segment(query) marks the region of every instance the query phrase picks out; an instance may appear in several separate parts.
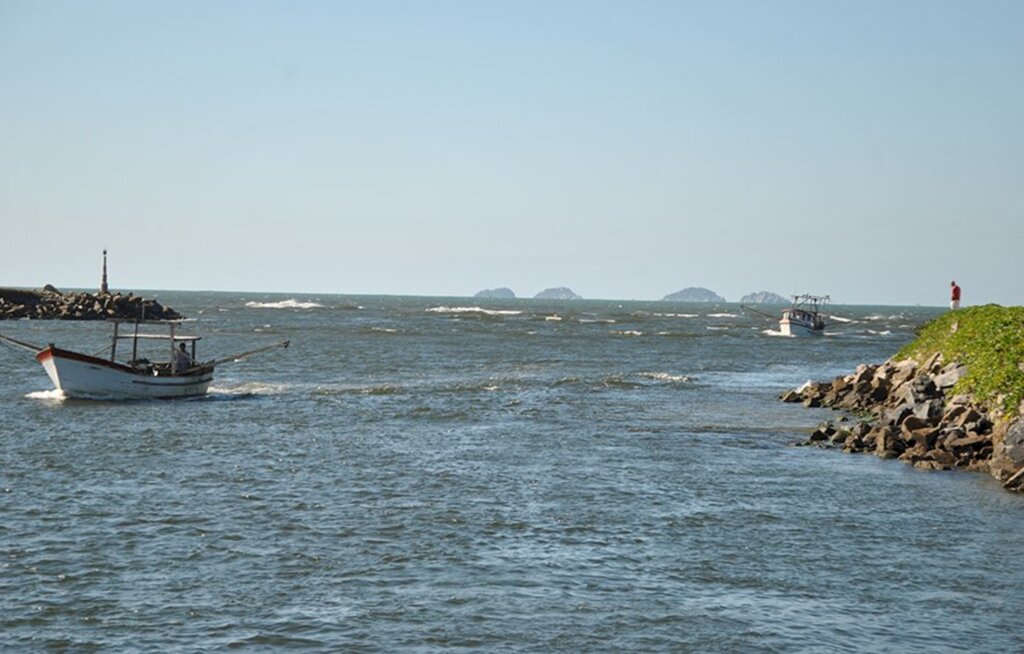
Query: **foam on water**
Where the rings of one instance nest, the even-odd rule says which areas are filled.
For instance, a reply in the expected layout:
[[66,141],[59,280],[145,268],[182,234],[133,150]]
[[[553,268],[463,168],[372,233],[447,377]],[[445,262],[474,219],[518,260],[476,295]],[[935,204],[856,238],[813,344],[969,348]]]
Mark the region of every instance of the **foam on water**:
[[275,302],[259,302],[251,301],[245,303],[245,306],[252,308],[275,309],[304,309],[321,308],[325,305],[312,301],[302,302],[293,298],[291,299]]
[[27,393],[24,397],[31,399],[34,399],[48,401],[62,401],[66,399],[62,390],[58,389],[52,389],[50,390],[36,391]]
[[438,306],[426,309],[427,312],[434,313],[457,314],[472,313],[494,316],[509,316],[520,315],[524,312],[517,310],[493,310],[475,306],[458,306],[454,307],[444,306]]
[[211,396],[223,396],[252,395],[265,396],[280,395],[286,393],[291,385],[287,384],[276,384],[251,381],[238,383],[223,382],[215,386],[210,386],[207,393]]
[[675,383],[679,383],[693,381],[694,378],[688,375],[673,374],[664,372],[640,372],[639,376],[662,382]]
[[857,321],[851,318],[840,317],[842,316],[828,315],[829,319],[842,323],[850,323]]

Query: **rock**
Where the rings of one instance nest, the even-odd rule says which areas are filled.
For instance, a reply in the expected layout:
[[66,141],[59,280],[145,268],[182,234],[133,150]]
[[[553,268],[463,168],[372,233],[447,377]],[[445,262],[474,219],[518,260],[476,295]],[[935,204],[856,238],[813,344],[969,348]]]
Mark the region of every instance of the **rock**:
[[707,303],[724,303],[728,300],[708,289],[700,287],[689,287],[679,291],[665,296],[662,301],[688,302]]
[[947,366],[937,375],[933,379],[934,384],[941,389],[949,388],[953,386],[967,373],[967,366],[959,365],[954,363]]
[[904,448],[895,430],[887,426],[883,426],[871,431],[875,436],[875,451],[876,455],[882,458],[895,458],[902,452]]
[[927,454],[928,458],[943,466],[943,469],[949,469],[955,466],[958,460],[949,452],[941,450],[933,450]]
[[976,449],[987,444],[991,444],[991,437],[981,434],[973,433],[969,433],[962,437],[950,439],[945,441],[946,448],[952,450],[969,448]]
[[933,424],[938,424],[940,418],[942,414],[944,405],[941,399],[934,399],[921,403],[914,407],[913,412],[913,416],[921,419]]
[[780,397],[781,401],[788,403],[795,403],[803,401],[803,395],[795,390],[791,390],[784,393]]
[[1007,430],[1003,439],[1003,454],[1017,467],[1024,465],[1024,419],[1016,419]]
[[43,291],[49,293],[60,295],[62,294],[58,289],[50,284],[47,284],[43,287]]

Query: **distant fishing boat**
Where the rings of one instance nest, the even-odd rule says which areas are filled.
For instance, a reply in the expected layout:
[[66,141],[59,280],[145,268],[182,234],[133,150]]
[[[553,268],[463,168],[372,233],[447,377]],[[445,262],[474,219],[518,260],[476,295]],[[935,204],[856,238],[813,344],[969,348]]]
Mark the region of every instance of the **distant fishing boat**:
[[[10,345],[33,352],[56,388],[67,398],[106,399],[165,399],[195,397],[207,394],[216,366],[273,349],[289,347],[289,340],[246,352],[203,362],[196,359],[196,344],[202,337],[176,333],[184,321],[178,320],[129,320],[112,319],[113,331],[110,344],[101,351],[110,350],[109,358],[62,349],[52,344],[41,347],[1,335],[0,340]],[[163,352],[169,355],[167,361],[151,361],[139,353],[139,342],[163,343]],[[131,358],[124,362],[117,362],[118,342],[131,339]],[[153,333],[139,330],[157,326],[167,329],[167,333]],[[119,328],[126,323],[134,328],[124,334]]]
[[826,323],[820,314],[820,306],[831,300],[829,296],[818,296],[806,294],[793,296],[794,301],[792,306],[782,310],[782,314],[779,323],[780,331],[783,335],[792,336],[810,336],[823,334],[826,327]]

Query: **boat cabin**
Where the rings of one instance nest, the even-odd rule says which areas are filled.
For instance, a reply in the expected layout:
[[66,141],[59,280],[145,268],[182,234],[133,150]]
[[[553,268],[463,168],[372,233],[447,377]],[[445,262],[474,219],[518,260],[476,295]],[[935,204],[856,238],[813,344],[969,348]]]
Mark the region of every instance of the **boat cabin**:
[[[118,343],[127,340],[131,340],[131,357],[123,364],[133,369],[136,373],[160,377],[169,376],[178,376],[192,372],[199,363],[196,358],[196,343],[202,337],[175,333],[182,327],[183,320],[128,320],[115,318],[107,320],[114,325],[110,347],[110,363],[117,363]],[[151,328],[157,326],[165,328],[168,333],[158,333]],[[155,347],[145,348],[145,343],[157,343]],[[140,342],[146,351],[140,354]],[[146,355],[153,356],[157,361],[151,361]],[[164,346],[168,349],[160,351]],[[186,347],[180,348],[183,343]]]

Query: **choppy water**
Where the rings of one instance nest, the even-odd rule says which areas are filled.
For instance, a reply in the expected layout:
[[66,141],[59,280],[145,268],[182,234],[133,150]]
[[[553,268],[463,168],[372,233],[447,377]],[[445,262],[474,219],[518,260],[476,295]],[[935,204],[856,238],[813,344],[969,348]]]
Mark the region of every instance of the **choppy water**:
[[[779,391],[889,357],[935,309],[836,306],[831,335],[810,341],[775,337],[768,322],[735,306],[601,302],[482,301],[461,299],[160,293],[160,300],[195,318],[207,356],[223,355],[289,337],[292,348],[219,369],[210,398],[194,401],[115,403],[56,401],[40,366],[20,352],[0,349],[0,650],[191,651],[232,649],[324,651],[566,651],[825,652],[1022,651],[1024,504],[985,475],[921,472],[898,462],[788,446],[829,413],[777,402]],[[103,325],[21,321],[0,326],[14,337],[94,352],[104,345]]]

